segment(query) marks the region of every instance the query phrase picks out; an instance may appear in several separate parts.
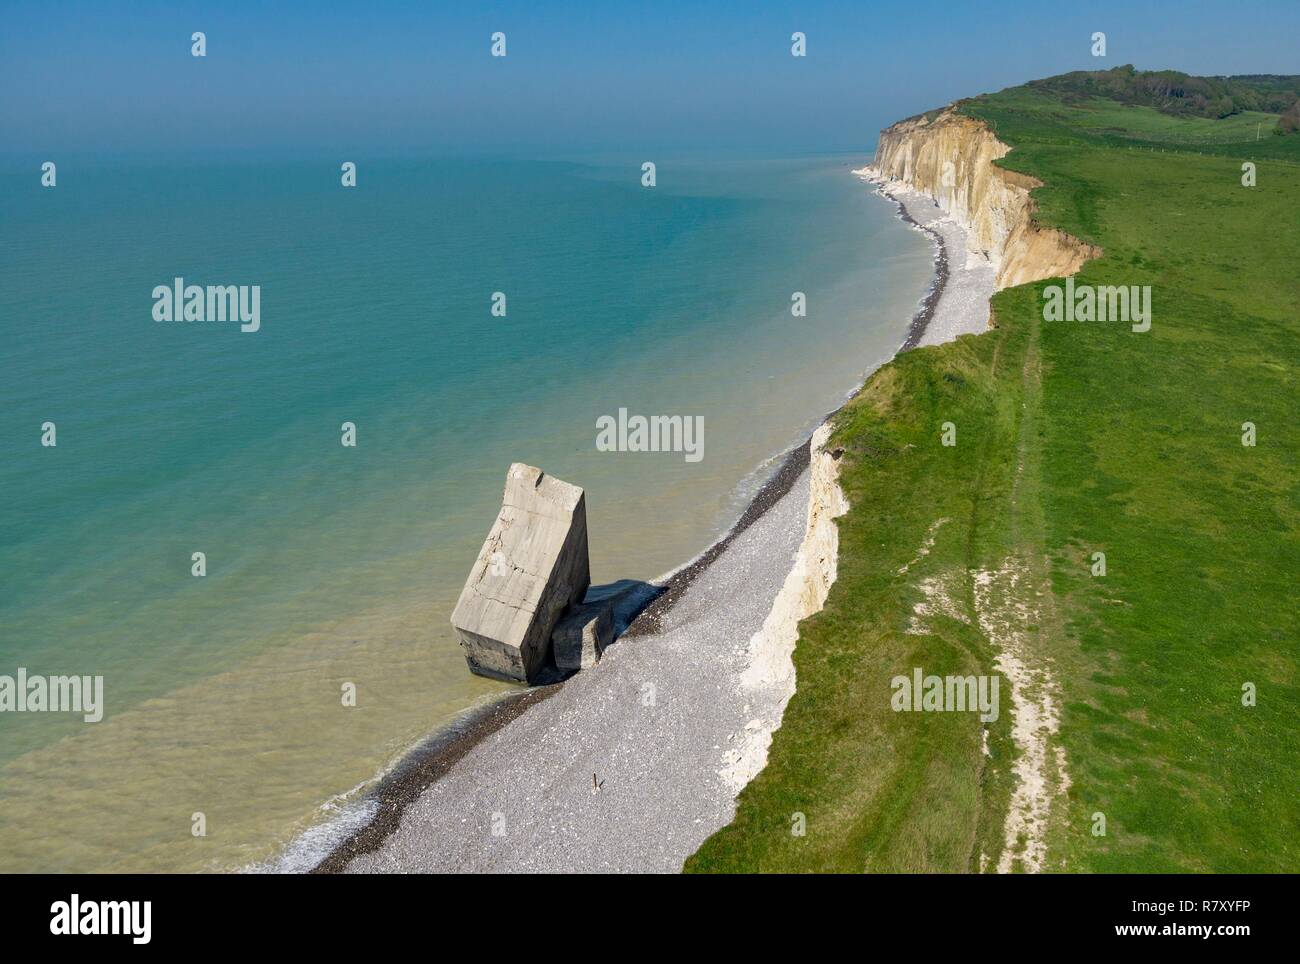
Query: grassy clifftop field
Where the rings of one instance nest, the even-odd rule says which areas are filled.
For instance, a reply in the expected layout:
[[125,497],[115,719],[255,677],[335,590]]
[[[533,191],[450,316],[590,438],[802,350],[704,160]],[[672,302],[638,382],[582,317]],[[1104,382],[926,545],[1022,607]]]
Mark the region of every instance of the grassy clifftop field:
[[[1300,438],[1296,425],[1296,365],[1300,354],[1300,135],[1274,135],[1278,114],[1242,110],[1223,118],[1174,114],[1078,89],[1040,82],[963,102],[958,109],[985,122],[1014,150],[999,165],[1040,179],[1037,219],[1103,249],[1075,278],[1075,284],[1151,286],[1151,330],[1135,333],[1126,322],[1043,321],[1043,282],[1002,291],[993,299],[994,331],[905,354],[880,370],[838,418],[832,444],[843,447],[841,483],[853,508],[841,520],[839,575],[823,612],[804,623],[795,657],[799,683],[762,774],[741,794],[736,821],[709,839],[686,867],[693,871],[958,871],[1001,870],[1264,872],[1300,870],[1300,748],[1296,577],[1300,570]],[[894,712],[890,680],[918,666],[927,674],[1022,674],[1032,703],[1018,707],[1004,682],[1000,717],[986,728],[972,712]],[[1014,726],[1042,729],[1041,759],[1029,759]],[[1256,186],[1242,186],[1244,161],[1256,164]],[[946,422],[955,426],[956,446],[940,444]],[[1046,786],[1025,786],[1034,774],[1047,774]]]

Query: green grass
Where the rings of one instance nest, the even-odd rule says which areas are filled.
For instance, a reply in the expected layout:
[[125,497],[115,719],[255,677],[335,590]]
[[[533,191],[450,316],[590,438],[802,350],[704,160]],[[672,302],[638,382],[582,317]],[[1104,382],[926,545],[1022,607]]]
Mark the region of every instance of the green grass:
[[1174,117],[1145,106],[1127,105],[1097,97],[1065,104],[1045,90],[1021,87],[963,103],[963,109],[989,122],[1002,140],[1022,148],[1034,143],[1051,143],[1098,147],[1105,146],[1160,152],[1213,154],[1247,160],[1271,159],[1300,164],[1300,135],[1277,136],[1271,133],[1279,115],[1247,111],[1219,120],[1196,117]]
[[[1252,155],[1133,150],[1133,139],[1189,140],[1213,120],[1143,117],[1122,131],[1105,130],[1144,108],[1067,108],[1039,91],[1018,89],[965,102],[962,109],[989,122],[1014,149],[1002,165],[1040,178],[1038,219],[1101,246],[1106,254],[1080,271],[1077,283],[1152,285],[1152,330],[1133,334],[1125,324],[1043,322],[1039,282],[994,297],[995,331],[902,355],[880,370],[838,420],[833,443],[843,447],[841,482],[853,508],[840,521],[839,575],[822,613],[803,623],[795,658],[799,683],[763,772],[740,796],[735,822],[710,838],[687,865],[689,871],[973,871],[1000,854],[1015,755],[1008,693],[985,754],[974,714],[892,713],[889,680],[920,665],[928,673],[993,673],[994,649],[978,629],[970,574],[1013,556],[1029,561],[1032,645],[1057,676],[1063,702],[1060,735],[1071,782],[1048,832],[1048,869],[1080,871],[1300,871],[1300,690],[1297,686],[1296,576],[1300,571],[1300,499],[1295,374],[1300,348],[1300,165],[1300,137],[1265,139],[1274,155],[1257,151],[1258,187],[1241,187],[1240,161]],[[921,636],[906,632],[926,579],[948,578],[958,618],[931,618]],[[901,575],[940,517],[933,551]],[[940,446],[940,424],[956,423],[958,445]],[[1105,551],[1107,575],[1091,576],[1089,558]],[[1240,444],[1244,421],[1257,425],[1258,445]],[[1246,682],[1257,686],[1258,706],[1240,704]],[[790,833],[794,813],[806,815],[806,836]],[[1090,833],[1096,812],[1106,815],[1106,836]]]
[[1175,118],[1147,106],[1125,105],[1099,98],[1071,109],[1072,121],[1082,128],[1113,132],[1125,138],[1137,137],[1152,141],[1174,143],[1249,143],[1271,137],[1279,115],[1260,112],[1247,111],[1219,120],[1198,117]]

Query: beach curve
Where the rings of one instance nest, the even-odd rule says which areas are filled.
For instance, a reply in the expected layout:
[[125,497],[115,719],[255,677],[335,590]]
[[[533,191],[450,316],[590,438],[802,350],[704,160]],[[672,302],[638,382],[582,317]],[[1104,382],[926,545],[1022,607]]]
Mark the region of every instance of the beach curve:
[[[374,793],[380,800],[375,818],[335,846],[313,872],[470,872],[677,871],[703,841],[734,818],[736,794],[762,769],[771,737],[795,688],[792,656],[799,620],[819,610],[834,577],[835,557],[827,554],[826,524],[848,506],[829,508],[839,486],[818,485],[824,498],[814,505],[811,465],[820,457],[835,463],[826,445],[833,413],[810,439],[787,454],[727,535],[667,578],[664,592],[610,649],[597,668],[560,683],[516,693],[476,713],[462,728],[413,753]],[[856,171],[899,209],[900,219],[926,234],[935,248],[935,275],[918,306],[900,351],[986,329],[992,272],[970,257],[951,268],[949,252],[966,250],[965,229],[920,193],[888,190],[867,171]],[[799,558],[814,524],[817,517],[817,579],[808,583],[808,560]]]

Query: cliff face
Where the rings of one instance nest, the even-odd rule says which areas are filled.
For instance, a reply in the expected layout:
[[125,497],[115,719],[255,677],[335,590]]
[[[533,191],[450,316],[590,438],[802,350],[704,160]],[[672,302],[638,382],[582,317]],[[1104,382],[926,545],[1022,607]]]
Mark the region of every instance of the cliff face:
[[1067,276],[1076,273],[1084,262],[1101,254],[1100,250],[1060,231],[1035,225],[1030,191],[1041,184],[1034,178],[1000,169],[992,163],[1011,151],[981,122],[948,109],[931,119],[922,117],[900,122],[881,132],[874,167],[881,176],[902,182],[903,187],[936,197],[942,209],[967,227],[969,248],[986,256],[997,268],[996,284],[999,289],[1046,278]]
[[838,530],[836,519],[848,511],[849,505],[838,483],[839,459],[825,448],[833,430],[829,420],[817,429],[810,441],[809,495],[805,533],[791,569],[762,627],[748,642],[750,661],[740,685],[757,712],[725,756],[721,777],[737,793],[764,768],[773,732],[780,726],[785,708],[796,687],[793,653],[799,638],[799,621],[820,611],[837,576]]

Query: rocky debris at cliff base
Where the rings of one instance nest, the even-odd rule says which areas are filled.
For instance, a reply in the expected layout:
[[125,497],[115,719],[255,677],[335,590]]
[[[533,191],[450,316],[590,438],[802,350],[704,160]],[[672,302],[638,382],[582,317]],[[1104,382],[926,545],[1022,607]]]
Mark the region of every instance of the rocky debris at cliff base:
[[557,624],[552,636],[554,659],[557,668],[562,671],[575,671],[589,669],[597,664],[605,648],[613,641],[613,607],[609,601],[599,600],[594,602],[586,602],[569,608]]

